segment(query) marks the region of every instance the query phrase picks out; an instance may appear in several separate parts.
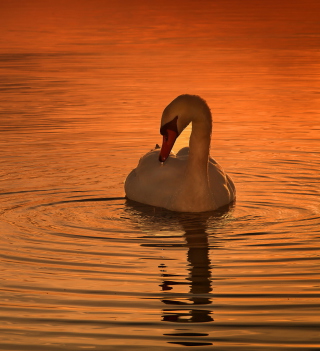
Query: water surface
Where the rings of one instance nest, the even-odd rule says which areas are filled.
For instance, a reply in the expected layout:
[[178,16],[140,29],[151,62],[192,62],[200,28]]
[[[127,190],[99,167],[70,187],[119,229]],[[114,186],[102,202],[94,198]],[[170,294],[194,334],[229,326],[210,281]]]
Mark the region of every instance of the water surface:
[[[0,69],[0,163],[0,226],[1,309],[0,350],[141,350],[145,349],[162,350],[186,349],[199,350],[315,350],[320,347],[319,231],[320,217],[319,193],[320,73],[320,40],[319,1],[269,1],[263,4],[252,1],[169,1],[94,1],[86,2],[31,2],[4,1],[1,6]],[[208,214],[179,214],[129,202],[124,197],[123,182],[140,157],[160,142],[159,123],[163,108],[181,93],[198,94],[207,100],[215,117],[211,153],[233,179],[237,188],[237,202],[230,207]],[[188,139],[182,135],[180,145],[186,144]]]

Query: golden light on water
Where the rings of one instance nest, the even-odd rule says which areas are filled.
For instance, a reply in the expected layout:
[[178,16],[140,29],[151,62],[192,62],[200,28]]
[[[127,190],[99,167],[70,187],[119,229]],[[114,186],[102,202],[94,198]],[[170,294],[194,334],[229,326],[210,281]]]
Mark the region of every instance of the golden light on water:
[[[33,1],[23,2],[4,0],[0,6],[0,107],[1,188],[0,217],[1,240],[0,261],[2,285],[0,293],[2,303],[0,349],[30,349],[34,346],[57,350],[92,348],[99,350],[141,347],[168,350],[176,346],[220,347],[227,350],[261,347],[280,350],[309,349],[320,343],[318,332],[319,277],[318,246],[319,210],[319,44],[320,29],[318,1],[205,1]],[[237,201],[231,211],[214,216],[190,217],[126,203],[122,184],[128,173],[137,165],[139,158],[162,141],[159,132],[161,113],[167,104],[182,93],[199,94],[209,103],[214,121],[210,153],[234,179],[237,189]],[[175,151],[188,144],[190,129],[175,144]]]

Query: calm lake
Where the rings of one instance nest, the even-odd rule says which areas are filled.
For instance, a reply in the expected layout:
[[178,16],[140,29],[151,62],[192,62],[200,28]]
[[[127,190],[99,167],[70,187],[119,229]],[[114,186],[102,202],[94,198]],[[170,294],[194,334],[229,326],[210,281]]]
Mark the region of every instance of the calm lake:
[[[236,351],[319,350],[320,342],[320,2],[316,0],[293,1],[215,0],[170,0],[14,1],[2,0],[0,7],[0,348],[4,351],[121,350],[195,350]],[[196,94],[204,98],[211,108],[213,119],[211,154],[233,179],[237,189],[237,200],[230,208],[203,214],[181,214],[126,201],[123,189],[125,178],[142,156],[162,141],[159,131],[162,111],[175,97],[183,93]],[[179,144],[188,145],[188,135],[181,135]]]

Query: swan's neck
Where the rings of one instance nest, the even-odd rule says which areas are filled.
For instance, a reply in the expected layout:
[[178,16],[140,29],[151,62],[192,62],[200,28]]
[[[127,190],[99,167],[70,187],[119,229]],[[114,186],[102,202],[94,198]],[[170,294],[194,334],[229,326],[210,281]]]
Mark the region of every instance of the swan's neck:
[[192,130],[189,145],[189,153],[186,171],[180,187],[177,192],[172,202],[172,208],[178,205],[181,210],[189,212],[195,209],[198,211],[204,211],[208,208],[208,204],[212,203],[208,174],[208,164],[211,133],[211,115],[206,118],[197,118],[196,120],[192,119]]
[[208,162],[210,147],[212,124],[211,115],[205,114],[203,116],[199,115],[198,118],[193,119],[192,124],[192,130],[190,138],[189,147],[189,157],[187,169],[187,174],[195,174],[203,176],[207,176]]

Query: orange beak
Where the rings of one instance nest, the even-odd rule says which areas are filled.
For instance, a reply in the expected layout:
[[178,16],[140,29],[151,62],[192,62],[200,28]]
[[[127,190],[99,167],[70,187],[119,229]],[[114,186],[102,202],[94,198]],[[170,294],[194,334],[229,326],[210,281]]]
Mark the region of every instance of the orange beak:
[[164,135],[163,136],[163,141],[161,149],[159,156],[159,161],[161,162],[165,162],[169,155],[178,136],[178,133],[175,131],[168,129]]

